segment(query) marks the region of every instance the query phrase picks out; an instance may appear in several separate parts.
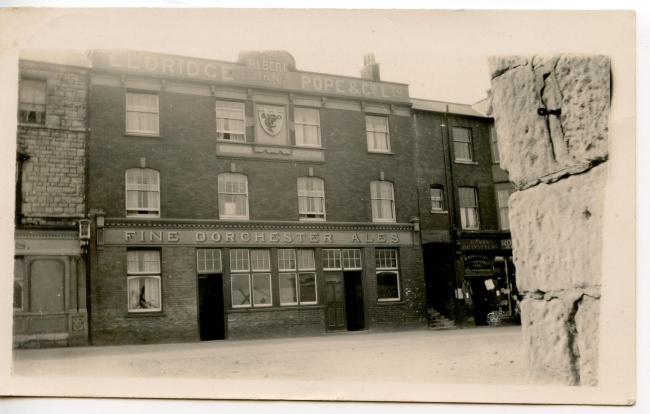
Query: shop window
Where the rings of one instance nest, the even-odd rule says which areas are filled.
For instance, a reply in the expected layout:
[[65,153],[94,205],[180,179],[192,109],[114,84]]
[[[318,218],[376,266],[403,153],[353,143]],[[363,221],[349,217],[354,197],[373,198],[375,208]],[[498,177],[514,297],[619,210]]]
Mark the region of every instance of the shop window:
[[127,92],[126,97],[126,132],[130,133],[154,135],[158,135],[159,131],[159,100],[157,94]]
[[376,249],[375,252],[376,265],[377,287],[378,301],[400,301],[400,292],[399,275],[397,250],[387,249]]
[[444,210],[443,197],[443,188],[440,186],[430,186],[430,190],[431,212],[439,212]]
[[388,117],[366,115],[366,130],[368,149],[369,152],[376,152],[389,153],[391,149],[390,146],[390,141],[388,125]]
[[496,132],[496,128],[492,125],[490,128],[490,138],[492,151],[492,155],[493,163],[498,163],[500,162],[500,158],[498,146],[498,141]]
[[497,203],[499,214],[499,222],[501,230],[510,230],[509,217],[509,213],[508,200],[510,196],[514,191],[514,189],[509,183],[507,188],[497,188]]
[[473,162],[472,139],[471,128],[453,127],[452,131],[453,135],[454,147],[455,160],[458,161]]
[[314,177],[302,177],[297,180],[299,208],[299,216],[301,220],[325,220],[325,203],[324,180]]
[[46,118],[46,105],[47,83],[45,80],[36,80],[22,79],[20,83],[19,121],[19,122],[24,123],[45,124]]
[[217,139],[222,140],[245,141],[245,113],[244,104],[239,102],[220,101],[216,101]]
[[463,230],[475,230],[479,229],[479,211],[477,191],[475,188],[467,187],[460,187],[459,190],[460,212],[461,216],[461,226]]
[[218,177],[219,218],[224,219],[248,219],[248,195],[247,178],[245,175],[232,173],[221,173]]
[[376,222],[395,222],[394,188],[392,183],[387,181],[374,181],[370,183],[371,193],[372,219]]
[[314,251],[309,249],[297,250],[297,261],[296,258],[296,250],[290,249],[278,249],[278,266],[280,271],[279,278],[280,302],[281,306],[294,305],[309,305],[317,303],[317,294]]
[[199,274],[205,274],[222,273],[222,264],[221,249],[197,249],[197,270]]
[[160,217],[160,191],[159,172],[151,169],[136,168],[126,170],[126,217]]
[[320,134],[320,114],[318,109],[302,108],[295,108],[294,112],[295,134],[297,146],[317,147],[321,147]]
[[362,266],[361,253],[360,249],[322,249],[323,257],[323,266],[324,270],[361,270]]
[[23,267],[23,261],[22,257],[18,257],[14,259],[14,280],[13,303],[13,309],[21,311],[23,310],[23,288],[24,284]]
[[249,250],[245,249],[230,249],[230,256],[231,282],[231,295],[233,308],[254,307],[261,307],[272,306],[272,300],[270,258],[270,254],[268,249]]
[[154,312],[162,310],[161,295],[161,281],[160,252],[156,250],[136,250],[127,252],[127,264],[128,306],[128,312]]

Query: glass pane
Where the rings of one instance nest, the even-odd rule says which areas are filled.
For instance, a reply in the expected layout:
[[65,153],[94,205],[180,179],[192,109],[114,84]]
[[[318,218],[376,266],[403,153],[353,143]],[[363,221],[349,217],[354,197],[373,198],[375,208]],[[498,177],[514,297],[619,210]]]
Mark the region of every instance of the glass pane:
[[250,283],[248,274],[232,274],[231,277],[231,288],[232,306],[237,307],[250,306],[251,303],[250,298]]
[[253,295],[254,305],[258,306],[272,306],[271,287],[271,274],[253,274]]
[[315,270],[315,266],[314,251],[310,250],[302,249],[304,250],[298,250],[298,266],[300,270]]
[[146,309],[149,310],[160,310],[160,277],[134,277],[128,279],[129,299],[129,311]]
[[221,260],[221,250],[217,249],[198,249],[197,252],[197,271],[200,273],[221,273],[222,269]]
[[361,269],[361,254],[359,249],[345,249],[342,251],[343,263],[343,269]]
[[375,249],[376,267],[378,269],[395,269],[398,267],[397,258],[397,251],[388,249]]
[[326,269],[341,269],[341,254],[340,250],[336,249],[323,249],[323,267]]
[[278,249],[278,264],[279,270],[296,270],[296,261],[295,250],[291,249]]
[[251,263],[253,271],[271,271],[270,264],[270,257],[269,250],[251,250],[250,255],[251,253]]
[[398,272],[377,272],[377,280],[378,298],[379,300],[386,299],[399,299]]
[[246,249],[230,249],[230,265],[231,271],[244,271],[248,272],[250,270],[249,257],[249,251]]
[[127,273],[159,273],[160,271],[159,251],[127,251]]
[[300,289],[300,302],[303,303],[309,302],[314,303],[317,301],[316,296],[316,273],[302,273],[299,275]]
[[279,275],[280,295],[280,300],[281,304],[293,304],[297,303],[297,285],[296,274],[282,273]]

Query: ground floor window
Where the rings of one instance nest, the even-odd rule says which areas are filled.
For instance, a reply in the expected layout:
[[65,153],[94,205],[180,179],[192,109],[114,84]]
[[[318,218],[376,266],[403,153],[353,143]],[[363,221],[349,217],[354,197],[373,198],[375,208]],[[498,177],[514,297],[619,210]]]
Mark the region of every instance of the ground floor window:
[[284,306],[291,305],[311,305],[317,303],[317,292],[315,266],[314,250],[308,249],[301,249],[297,250],[289,249],[278,249],[278,267],[281,272],[279,276],[280,304]]
[[13,303],[13,309],[21,311],[23,308],[23,261],[22,257],[17,257],[14,261],[14,280]]
[[362,270],[361,252],[360,249],[323,249],[323,266],[324,270]]
[[128,312],[153,312],[162,310],[161,291],[161,283],[160,252],[156,250],[138,250],[127,252],[127,264]]
[[230,254],[231,282],[231,296],[233,308],[273,306],[272,296],[271,281],[270,253],[268,249],[257,249],[253,250],[243,249],[231,249]]
[[400,296],[398,257],[397,250],[391,249],[376,249],[375,252],[377,281],[377,292],[379,301],[400,301]]

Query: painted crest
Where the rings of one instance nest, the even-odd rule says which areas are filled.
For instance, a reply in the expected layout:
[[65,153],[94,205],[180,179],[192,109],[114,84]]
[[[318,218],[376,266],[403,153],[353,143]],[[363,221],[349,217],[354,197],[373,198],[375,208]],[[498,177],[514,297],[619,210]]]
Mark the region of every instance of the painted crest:
[[264,130],[268,135],[273,136],[277,135],[281,130],[283,126],[284,120],[284,110],[279,108],[278,109],[264,108],[259,108],[258,112],[259,116],[259,120],[260,124]]

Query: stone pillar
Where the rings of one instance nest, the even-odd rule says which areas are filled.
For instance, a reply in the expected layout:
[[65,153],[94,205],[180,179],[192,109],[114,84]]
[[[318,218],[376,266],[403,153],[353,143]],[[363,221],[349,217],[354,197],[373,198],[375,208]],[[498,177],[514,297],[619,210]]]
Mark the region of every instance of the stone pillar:
[[514,260],[517,268],[517,285],[524,298],[521,304],[523,333],[531,382],[561,385],[598,385],[599,312],[601,277],[602,235],[605,187],[607,183],[608,131],[610,100],[610,60],[603,56],[575,55],[490,57],[489,64],[492,81],[492,108],[496,126],[501,163],[517,189],[509,201]]

